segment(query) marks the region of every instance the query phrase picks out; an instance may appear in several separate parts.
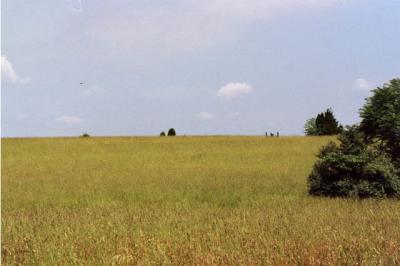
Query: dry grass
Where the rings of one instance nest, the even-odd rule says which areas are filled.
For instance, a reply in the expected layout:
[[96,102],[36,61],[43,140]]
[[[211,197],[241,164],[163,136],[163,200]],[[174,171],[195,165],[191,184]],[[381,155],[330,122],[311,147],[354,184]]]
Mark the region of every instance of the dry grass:
[[2,139],[2,264],[78,265],[185,264],[203,265],[207,264],[280,265],[286,264],[313,265],[343,264],[400,265],[400,202],[393,200],[364,200],[313,198],[306,195],[306,178],[315,159],[316,152],[329,138],[296,137],[286,138],[242,137],[189,137],[157,138],[68,138],[46,139]]

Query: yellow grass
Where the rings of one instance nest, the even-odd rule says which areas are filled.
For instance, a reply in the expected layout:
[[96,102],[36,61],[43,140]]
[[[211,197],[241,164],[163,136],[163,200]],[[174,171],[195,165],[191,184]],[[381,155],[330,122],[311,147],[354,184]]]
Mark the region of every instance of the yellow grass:
[[319,147],[331,139],[320,137],[286,137],[276,138],[254,137],[146,137],[140,138],[86,138],[2,139],[2,264],[74,265],[187,264],[229,264],[264,265],[301,264],[400,265],[400,202],[395,200],[362,200],[318,198],[307,196],[306,180]]

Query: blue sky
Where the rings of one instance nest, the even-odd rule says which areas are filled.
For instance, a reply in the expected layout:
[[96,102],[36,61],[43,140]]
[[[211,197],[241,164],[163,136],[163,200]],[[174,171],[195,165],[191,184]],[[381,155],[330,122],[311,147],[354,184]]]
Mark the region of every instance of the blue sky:
[[339,121],[345,125],[359,122],[358,111],[372,88],[400,75],[400,2],[396,0],[298,0],[216,0],[110,1],[88,0],[42,0],[38,1],[6,0],[2,2],[2,45],[1,54],[2,136],[73,136],[87,132],[92,135],[154,135],[173,126],[179,134],[225,134],[262,135],[265,131],[272,132],[280,131],[281,135],[302,134],[304,121],[331,106]]

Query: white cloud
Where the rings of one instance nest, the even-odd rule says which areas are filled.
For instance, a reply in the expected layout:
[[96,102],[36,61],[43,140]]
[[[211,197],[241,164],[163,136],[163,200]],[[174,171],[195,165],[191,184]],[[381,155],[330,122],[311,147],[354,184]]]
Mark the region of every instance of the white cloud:
[[366,91],[370,91],[372,89],[373,85],[373,83],[363,78],[357,78],[353,83],[353,88],[357,90]]
[[242,96],[243,94],[247,94],[251,92],[252,88],[250,84],[244,83],[235,82],[231,82],[220,88],[217,94],[220,97],[228,99],[236,98]]
[[200,120],[209,120],[213,119],[213,115],[211,113],[205,112],[201,112],[197,114],[196,117]]
[[82,93],[86,95],[92,95],[102,93],[106,90],[105,89],[101,87],[94,85],[96,86],[91,86],[83,90]]
[[80,118],[73,116],[63,115],[65,116],[61,116],[55,119],[57,120],[55,121],[67,124],[79,124],[83,122],[84,121]]
[[1,55],[1,74],[2,80],[8,83],[16,83],[20,80],[18,76],[14,70],[12,65],[4,55]]
[[28,77],[24,77],[22,78],[17,75],[11,63],[7,58],[5,55],[1,55],[1,80],[5,82],[6,83],[14,83],[25,84],[30,82],[30,78]]

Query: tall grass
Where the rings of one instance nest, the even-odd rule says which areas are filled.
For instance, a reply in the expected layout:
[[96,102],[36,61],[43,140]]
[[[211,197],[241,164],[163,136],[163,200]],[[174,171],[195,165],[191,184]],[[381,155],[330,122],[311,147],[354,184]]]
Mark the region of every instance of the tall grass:
[[2,264],[92,265],[127,264],[301,264],[376,264],[393,265],[400,264],[400,202],[393,200],[364,200],[315,198],[307,195],[306,180],[319,148],[331,138],[320,137],[286,137],[276,138],[254,137],[202,137],[144,138],[86,138],[2,139]]

